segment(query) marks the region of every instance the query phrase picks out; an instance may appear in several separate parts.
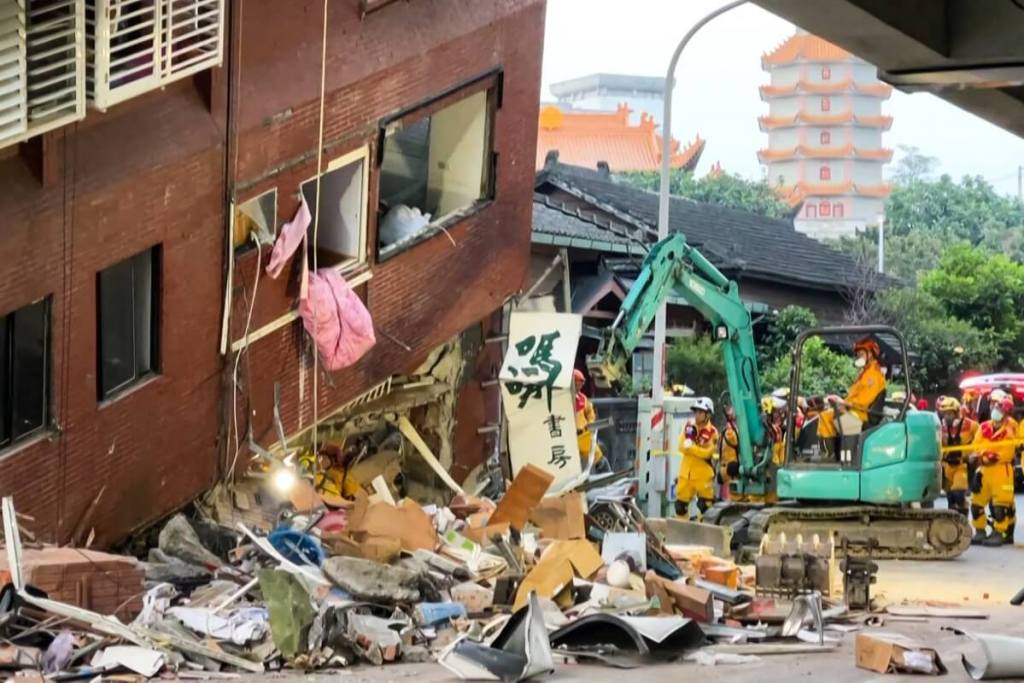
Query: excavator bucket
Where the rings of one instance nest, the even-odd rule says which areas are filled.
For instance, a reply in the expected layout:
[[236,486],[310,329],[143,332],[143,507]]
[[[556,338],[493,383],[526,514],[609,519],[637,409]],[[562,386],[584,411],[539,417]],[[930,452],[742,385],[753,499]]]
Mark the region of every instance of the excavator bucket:
[[587,366],[590,377],[595,387],[602,389],[610,389],[620,382],[626,370],[621,363],[616,363],[611,361],[595,359],[595,356],[587,357]]

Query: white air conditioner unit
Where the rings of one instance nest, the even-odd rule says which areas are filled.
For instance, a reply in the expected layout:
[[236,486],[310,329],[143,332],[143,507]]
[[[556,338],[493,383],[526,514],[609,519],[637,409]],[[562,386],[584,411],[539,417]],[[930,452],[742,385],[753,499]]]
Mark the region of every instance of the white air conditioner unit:
[[90,103],[101,110],[172,82],[220,64],[223,52],[224,0],[86,0],[86,8],[88,67],[87,92]]
[[0,147],[16,143],[83,118],[85,113],[84,79],[85,73],[84,46],[84,0],[0,0]]

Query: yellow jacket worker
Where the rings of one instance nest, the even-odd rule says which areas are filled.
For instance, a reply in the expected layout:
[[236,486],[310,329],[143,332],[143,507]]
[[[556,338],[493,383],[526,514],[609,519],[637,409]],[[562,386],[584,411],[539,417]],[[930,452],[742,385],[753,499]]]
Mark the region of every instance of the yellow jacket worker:
[[575,369],[573,373],[576,391],[575,400],[575,421],[579,453],[581,460],[585,461],[589,457],[591,446],[594,445],[594,465],[601,461],[603,454],[599,444],[593,444],[594,436],[588,425],[597,420],[596,410],[592,401],[582,392],[585,384],[585,377],[580,370]]
[[[886,380],[880,364],[881,351],[877,342],[869,338],[864,338],[856,343],[853,350],[856,356],[855,364],[860,370],[858,376],[850,388],[846,397],[839,407],[840,412],[847,412],[856,417],[862,424],[868,420],[868,411],[874,402],[886,387]],[[835,425],[835,411],[831,409],[822,412],[819,417],[818,430],[819,439],[835,438],[838,434]]]
[[696,497],[699,516],[714,503],[714,469],[711,462],[717,451],[719,436],[718,431],[711,422],[714,409],[711,399],[703,397],[696,399],[693,409],[695,417],[688,421],[680,437],[678,449],[682,457],[676,493],[676,510],[677,516],[689,518],[689,503]]
[[[960,511],[966,518],[968,514],[967,492],[969,488],[967,458],[968,453],[964,451],[950,451],[943,454],[943,488],[946,493],[948,509]],[[955,397],[942,397],[937,406],[940,415],[943,447],[972,444],[976,438],[979,428],[978,422],[962,415],[962,406]]]
[[[1012,399],[1005,399],[992,406],[990,420],[982,423],[974,442],[975,452],[971,455],[978,460],[979,468],[972,486],[971,510],[975,532],[973,542],[991,546],[1012,545],[1015,522],[1014,481],[1013,474],[1015,447],[1014,441],[1018,427],[1009,415],[1013,408]],[[986,538],[985,531],[987,525],[992,525],[993,533]],[[986,517],[986,506],[990,507],[990,515]]]

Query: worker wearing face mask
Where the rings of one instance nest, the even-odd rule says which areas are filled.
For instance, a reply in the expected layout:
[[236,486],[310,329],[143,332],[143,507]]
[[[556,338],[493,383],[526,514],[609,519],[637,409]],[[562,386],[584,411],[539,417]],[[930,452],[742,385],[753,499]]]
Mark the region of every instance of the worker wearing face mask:
[[[946,493],[948,508],[959,511],[966,517],[968,513],[968,494],[969,482],[966,451],[954,450],[943,454],[943,488]],[[979,427],[978,423],[962,416],[960,403],[955,397],[941,397],[937,405],[941,420],[942,438],[942,447],[949,447],[974,443]]]
[[700,517],[714,502],[714,470],[710,461],[717,452],[719,436],[718,431],[711,421],[714,411],[713,402],[708,398],[702,397],[695,400],[693,408],[694,418],[687,422],[680,437],[678,450],[682,456],[676,494],[676,513],[678,517],[689,518],[689,503],[696,497],[698,512]]
[[[886,380],[880,364],[881,351],[877,342],[870,338],[863,338],[854,345],[855,365],[859,370],[858,376],[851,386],[845,399],[837,401],[839,414],[848,415],[863,423],[869,419],[868,412],[877,398],[886,389]],[[835,409],[828,409],[820,414],[818,426],[818,437],[824,439],[835,438],[838,434],[835,423]]]
[[[974,452],[971,457],[978,462],[978,471],[972,483],[971,513],[975,534],[972,542],[992,546],[1012,544],[1015,521],[1014,485],[1013,468],[1017,425],[1010,416],[1013,409],[1013,401],[1007,398],[991,405],[991,419],[981,424],[974,442]],[[986,525],[991,525],[993,533],[986,537]],[[986,518],[986,506],[990,507],[990,514]]]

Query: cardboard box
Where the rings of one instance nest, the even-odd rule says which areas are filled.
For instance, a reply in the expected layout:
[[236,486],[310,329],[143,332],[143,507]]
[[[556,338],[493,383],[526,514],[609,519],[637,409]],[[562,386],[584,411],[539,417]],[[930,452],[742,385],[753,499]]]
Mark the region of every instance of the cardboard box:
[[931,675],[938,675],[946,673],[946,669],[936,651],[920,642],[899,634],[889,633],[858,633],[855,645],[855,659],[857,667],[881,673],[915,673]]
[[584,540],[556,541],[547,548],[536,565],[524,578],[520,585],[516,596],[515,609],[525,605],[530,591],[536,591],[539,597],[553,598],[572,583],[574,576],[587,579],[604,566],[601,558],[592,544]]
[[714,615],[713,596],[709,591],[677,581],[670,581],[659,576],[652,571],[648,571],[644,578],[647,589],[648,597],[657,596],[662,600],[663,591],[683,615],[701,622],[710,623],[714,621]]
[[582,539],[586,537],[586,531],[584,517],[586,510],[586,501],[584,493],[569,493],[561,496],[543,499],[529,514],[529,522],[541,528],[541,537],[562,540],[569,540]]
[[554,480],[554,476],[539,467],[530,464],[522,468],[512,482],[507,491],[488,520],[489,526],[508,521],[515,529],[522,529],[528,520],[530,512],[538,505]]
[[437,536],[431,517],[425,513],[421,507],[410,499],[404,499],[396,506],[385,503],[370,503],[365,494],[358,494],[356,502],[351,514],[349,529],[354,537],[361,540],[372,537],[397,538],[403,550],[410,551],[418,549],[433,550],[437,544]]

